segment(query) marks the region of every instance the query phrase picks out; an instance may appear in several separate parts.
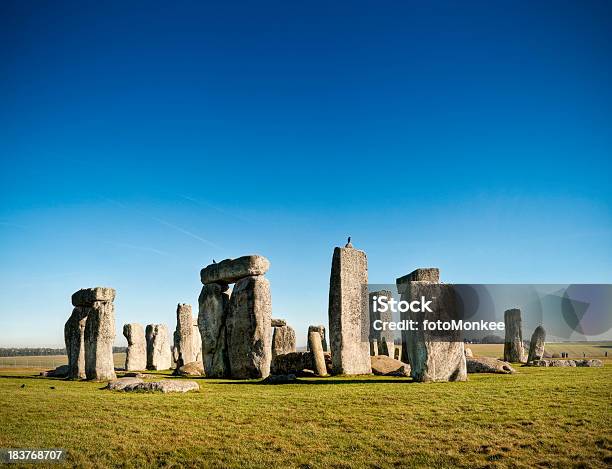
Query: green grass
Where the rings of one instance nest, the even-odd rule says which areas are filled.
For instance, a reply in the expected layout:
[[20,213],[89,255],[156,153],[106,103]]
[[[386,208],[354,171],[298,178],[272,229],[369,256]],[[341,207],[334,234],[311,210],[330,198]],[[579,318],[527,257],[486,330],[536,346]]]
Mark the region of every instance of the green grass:
[[100,389],[104,384],[34,377],[33,371],[0,370],[0,448],[67,448],[69,465],[84,467],[143,467],[152,466],[197,467],[413,467],[608,467],[612,462],[612,362],[601,368],[519,368],[516,375],[471,375],[467,383],[417,384],[406,378],[331,378],[302,380],[302,384],[268,386],[250,382],[199,379],[200,392],[181,395],[115,393]]

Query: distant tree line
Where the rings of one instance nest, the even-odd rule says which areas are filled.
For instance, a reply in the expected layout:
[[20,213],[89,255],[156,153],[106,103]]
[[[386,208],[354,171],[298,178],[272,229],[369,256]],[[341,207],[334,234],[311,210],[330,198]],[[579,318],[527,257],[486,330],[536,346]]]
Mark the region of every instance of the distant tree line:
[[[25,347],[23,348],[0,348],[0,357],[30,356],[39,356],[62,355],[66,355],[66,348],[48,348],[40,347],[36,348],[32,347]],[[113,353],[126,353],[126,347],[113,347]]]

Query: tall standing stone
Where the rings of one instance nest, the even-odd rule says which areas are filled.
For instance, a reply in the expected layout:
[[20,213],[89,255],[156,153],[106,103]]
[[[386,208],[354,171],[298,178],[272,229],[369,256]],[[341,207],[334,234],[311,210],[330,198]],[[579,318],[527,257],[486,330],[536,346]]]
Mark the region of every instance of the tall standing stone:
[[380,330],[374,329],[374,321],[382,321],[382,323],[389,323],[393,321],[391,309],[388,306],[386,311],[381,311],[382,308],[378,302],[374,309],[374,301],[382,298],[386,303],[392,298],[392,293],[386,289],[381,291],[371,292],[369,295],[370,329],[371,355],[386,355],[394,359],[394,332],[388,329]]
[[[317,332],[321,335],[322,345],[324,352],[325,352],[329,351],[328,342],[327,343],[326,333],[326,329],[324,325],[311,325],[308,329],[308,334],[312,331],[316,331]],[[308,344],[307,346],[307,351],[310,351]]]
[[114,306],[113,302],[97,301],[92,305],[88,315],[85,327],[85,367],[87,379],[98,381],[116,379],[116,375],[114,369],[113,350],[113,346],[115,338],[115,327]]
[[539,360],[544,358],[545,341],[546,335],[544,328],[540,324],[534,331],[531,338],[529,352],[527,362],[529,363],[535,360]]
[[461,332],[452,330],[447,331],[431,330],[424,327],[424,320],[432,322],[458,320],[458,305],[455,291],[452,285],[438,283],[439,279],[439,271],[435,269],[419,269],[397,280],[398,290],[401,294],[401,300],[410,301],[418,300],[422,297],[431,302],[430,312],[425,308],[416,312],[409,310],[401,313],[401,320],[412,320],[419,326],[417,330],[408,330],[404,336],[402,347],[405,351],[411,366],[411,375],[414,380],[423,382],[440,381],[467,381],[467,372],[463,341]]
[[198,300],[199,306],[198,322],[202,346],[202,359],[206,376],[213,378],[226,378],[230,376],[229,361],[227,347],[226,322],[230,296],[227,290],[227,285],[212,283],[203,286]]
[[68,358],[68,378],[77,379],[86,379],[85,366],[85,326],[89,309],[86,307],[78,306],[74,308],[72,313],[65,325],[64,332],[66,347]]
[[198,324],[198,317],[194,317],[192,320],[192,326],[193,330],[192,337],[193,347],[195,354],[195,361],[203,364],[202,353],[202,341],[200,332]]
[[294,352],[296,351],[296,337],[294,329],[287,325],[273,327],[272,346],[271,350],[272,356],[272,360],[278,355]]
[[269,375],[271,359],[270,329],[271,325],[271,300],[269,282],[263,275],[257,275],[240,279],[235,285],[231,295],[226,327],[227,327],[227,336],[229,363],[232,377],[240,379],[259,378],[264,378]]
[[126,337],[128,344],[126,356],[125,369],[128,371],[136,371],[145,370],[147,362],[145,331],[142,325],[137,323],[130,323],[123,326],[123,335]]
[[369,318],[367,285],[368,281],[367,264],[367,258],[364,251],[354,249],[350,242],[343,248],[336,247],[333,254],[330,278],[329,303],[328,310],[333,374],[357,375],[371,373],[371,366],[369,352]]
[[315,331],[311,331],[308,335],[308,341],[309,347],[313,357],[314,371],[319,376],[327,376],[327,370],[324,353],[323,351],[321,337],[319,333]]
[[504,361],[517,363],[525,361],[523,340],[522,335],[522,326],[521,313],[520,309],[510,309],[505,311],[504,315],[505,329],[504,354]]
[[177,368],[189,363],[197,361],[198,352],[194,340],[194,332],[192,310],[191,305],[187,304],[178,304],[176,313],[177,319],[177,324],[174,336],[174,345],[177,357],[176,362]]
[[169,339],[168,328],[165,324],[149,324],[146,328],[147,362],[147,369],[152,370],[166,370],[171,368],[172,362],[172,356],[170,343]]

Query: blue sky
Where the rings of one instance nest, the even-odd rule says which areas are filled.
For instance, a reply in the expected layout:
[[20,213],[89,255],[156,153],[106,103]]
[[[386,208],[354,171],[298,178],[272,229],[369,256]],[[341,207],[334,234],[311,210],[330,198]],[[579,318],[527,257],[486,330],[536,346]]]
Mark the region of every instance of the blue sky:
[[304,343],[308,324],[327,323],[327,299],[332,250],[352,235],[355,246],[367,251],[371,283],[393,283],[395,278],[421,266],[439,266],[444,281],[466,283],[612,283],[612,235],[612,162],[611,9],[609,2],[413,2],[97,2],[3,2],[0,10],[0,346],[63,346],[63,325],[71,311],[70,294],[79,288],[100,285],[117,288],[117,345],[126,343],[118,330],[124,322],[166,322],[174,329],[177,302],[198,303],[200,268],[215,259],[258,253],[269,257],[274,317],[285,317],[298,331],[298,343]]

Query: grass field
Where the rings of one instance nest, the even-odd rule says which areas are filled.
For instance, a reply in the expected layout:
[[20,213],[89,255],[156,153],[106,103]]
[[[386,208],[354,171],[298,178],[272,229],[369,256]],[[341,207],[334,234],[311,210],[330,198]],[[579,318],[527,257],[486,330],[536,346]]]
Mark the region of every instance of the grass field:
[[192,467],[340,467],[609,467],[612,462],[612,361],[603,368],[519,368],[516,375],[470,375],[468,383],[413,384],[408,378],[369,377],[305,379],[299,384],[269,386],[255,382],[199,379],[200,392],[181,395],[115,393],[102,389],[103,383],[77,382],[37,377],[32,370],[0,370],[0,448],[67,448],[67,464],[83,467],[145,467],[149,466]]

